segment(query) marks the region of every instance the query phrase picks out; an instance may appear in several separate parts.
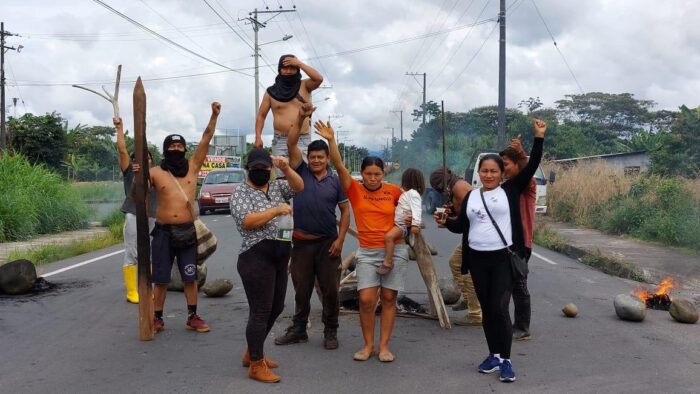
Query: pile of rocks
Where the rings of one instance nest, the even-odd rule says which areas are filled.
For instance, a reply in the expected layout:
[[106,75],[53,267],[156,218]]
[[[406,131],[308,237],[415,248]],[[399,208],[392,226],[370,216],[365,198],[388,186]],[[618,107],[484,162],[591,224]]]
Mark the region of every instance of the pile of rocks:
[[[646,315],[647,308],[646,304],[640,299],[634,296],[625,294],[620,294],[614,298],[614,305],[615,311],[618,317],[623,320],[637,322],[643,321]],[[674,298],[669,309],[670,316],[680,323],[693,324],[697,322],[699,318],[698,312],[695,306],[690,300],[683,298]]]

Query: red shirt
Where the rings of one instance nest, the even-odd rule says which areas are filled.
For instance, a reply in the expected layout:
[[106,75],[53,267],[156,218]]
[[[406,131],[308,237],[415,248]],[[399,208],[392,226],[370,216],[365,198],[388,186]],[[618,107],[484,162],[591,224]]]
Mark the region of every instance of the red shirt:
[[523,233],[525,246],[531,249],[532,247],[533,232],[535,216],[535,210],[537,194],[536,182],[534,178],[532,178],[525,191],[520,195],[520,210],[523,228]]

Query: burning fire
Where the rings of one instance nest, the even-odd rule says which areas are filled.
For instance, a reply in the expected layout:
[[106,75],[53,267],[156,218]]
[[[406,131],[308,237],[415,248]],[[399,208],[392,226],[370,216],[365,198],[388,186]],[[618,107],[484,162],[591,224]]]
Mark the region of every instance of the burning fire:
[[672,300],[669,294],[671,290],[678,287],[671,277],[665,277],[661,282],[655,292],[641,288],[636,289],[632,294],[642,300],[648,308],[657,309],[668,310]]

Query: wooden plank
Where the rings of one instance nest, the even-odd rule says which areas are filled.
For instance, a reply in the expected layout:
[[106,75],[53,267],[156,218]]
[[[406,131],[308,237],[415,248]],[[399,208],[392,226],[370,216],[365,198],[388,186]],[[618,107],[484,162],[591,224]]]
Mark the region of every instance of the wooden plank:
[[428,291],[430,314],[437,317],[442,328],[451,328],[450,322],[438,283],[437,275],[429,249],[422,235],[422,234],[411,235],[412,245],[416,255],[417,264]]
[[146,96],[140,76],[136,83],[133,93],[134,141],[135,163],[140,165],[141,171],[135,174],[133,196],[136,205],[137,235],[138,286],[139,300],[139,339],[143,341],[149,341],[154,338],[153,315],[153,300],[151,278],[150,241],[146,201],[150,177],[149,171],[146,136]]

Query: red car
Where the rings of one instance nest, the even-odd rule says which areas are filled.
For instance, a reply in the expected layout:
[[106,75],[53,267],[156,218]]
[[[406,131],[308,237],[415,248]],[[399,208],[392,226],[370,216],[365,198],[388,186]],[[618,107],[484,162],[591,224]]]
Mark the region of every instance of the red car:
[[227,168],[229,169],[217,170],[208,173],[202,183],[198,198],[200,215],[204,215],[209,211],[213,211],[217,209],[229,209],[229,202],[233,189],[238,185],[245,182],[246,175],[244,169],[234,168]]

